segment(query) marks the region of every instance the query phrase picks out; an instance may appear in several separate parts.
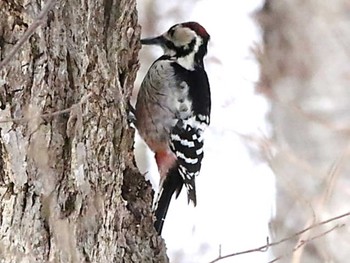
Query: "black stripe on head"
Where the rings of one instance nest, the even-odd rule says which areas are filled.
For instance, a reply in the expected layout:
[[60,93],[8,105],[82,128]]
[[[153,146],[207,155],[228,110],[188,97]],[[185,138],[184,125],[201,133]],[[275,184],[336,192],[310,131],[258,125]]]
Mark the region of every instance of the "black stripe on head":
[[165,39],[165,46],[169,49],[175,51],[176,55],[176,57],[184,57],[191,53],[194,49],[196,42],[196,38],[194,38],[190,43],[185,46],[183,46],[177,47],[172,41]]

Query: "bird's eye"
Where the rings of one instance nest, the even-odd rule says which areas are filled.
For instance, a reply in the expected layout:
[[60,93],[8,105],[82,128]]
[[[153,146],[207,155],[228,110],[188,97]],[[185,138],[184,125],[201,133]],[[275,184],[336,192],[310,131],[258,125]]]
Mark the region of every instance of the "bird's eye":
[[170,37],[173,37],[175,32],[175,27],[173,27],[169,29],[168,34]]

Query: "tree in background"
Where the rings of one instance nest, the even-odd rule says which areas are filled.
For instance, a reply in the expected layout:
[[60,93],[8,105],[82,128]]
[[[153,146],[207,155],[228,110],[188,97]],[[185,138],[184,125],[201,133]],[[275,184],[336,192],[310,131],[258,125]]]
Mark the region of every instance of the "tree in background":
[[[127,124],[127,106],[138,67],[137,59],[140,33],[134,1],[49,1],[0,1],[0,53],[1,57],[0,72],[0,200],[0,262],[167,262],[163,240],[154,232],[151,209],[152,190],[135,168],[132,150],[134,132]],[[29,38],[25,38],[25,32],[32,33]],[[15,48],[23,40],[21,48]]]
[[[263,30],[264,51],[260,57],[262,70],[260,89],[269,97],[272,105],[270,117],[273,133],[273,139],[270,144],[273,153],[270,163],[277,176],[277,214],[272,223],[272,236],[277,240],[290,235],[302,229],[326,219],[349,211],[348,201],[350,197],[349,164],[350,147],[349,142],[350,112],[350,68],[349,64],[350,40],[350,18],[348,14],[350,9],[348,1],[324,1],[266,0],[265,5],[258,17]],[[283,256],[279,262],[342,262],[350,257],[349,242],[349,226],[343,224],[343,219],[331,225],[322,224],[274,248],[274,254]]]

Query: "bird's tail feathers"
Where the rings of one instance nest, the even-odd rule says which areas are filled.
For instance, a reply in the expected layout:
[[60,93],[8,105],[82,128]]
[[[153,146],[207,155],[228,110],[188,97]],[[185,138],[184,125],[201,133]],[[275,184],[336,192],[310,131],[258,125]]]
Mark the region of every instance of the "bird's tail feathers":
[[155,203],[154,208],[156,219],[154,225],[159,235],[161,234],[163,226],[168,210],[174,192],[176,192],[176,198],[180,194],[183,184],[183,180],[179,173],[177,165],[172,168],[169,171],[163,182],[161,183],[157,199]]

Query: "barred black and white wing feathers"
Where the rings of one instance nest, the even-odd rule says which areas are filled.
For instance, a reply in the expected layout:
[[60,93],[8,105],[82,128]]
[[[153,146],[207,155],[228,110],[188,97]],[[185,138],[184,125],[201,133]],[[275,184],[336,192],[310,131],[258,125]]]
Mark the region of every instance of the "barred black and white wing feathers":
[[[170,138],[170,148],[175,154],[177,158],[178,166],[178,171],[181,177],[186,188],[188,197],[188,201],[192,201],[195,207],[197,203],[196,195],[195,178],[199,173],[201,168],[201,164],[203,157],[203,139],[201,135],[202,131],[182,122],[184,121],[179,121],[172,131]],[[178,197],[179,193],[178,191],[177,195]]]

